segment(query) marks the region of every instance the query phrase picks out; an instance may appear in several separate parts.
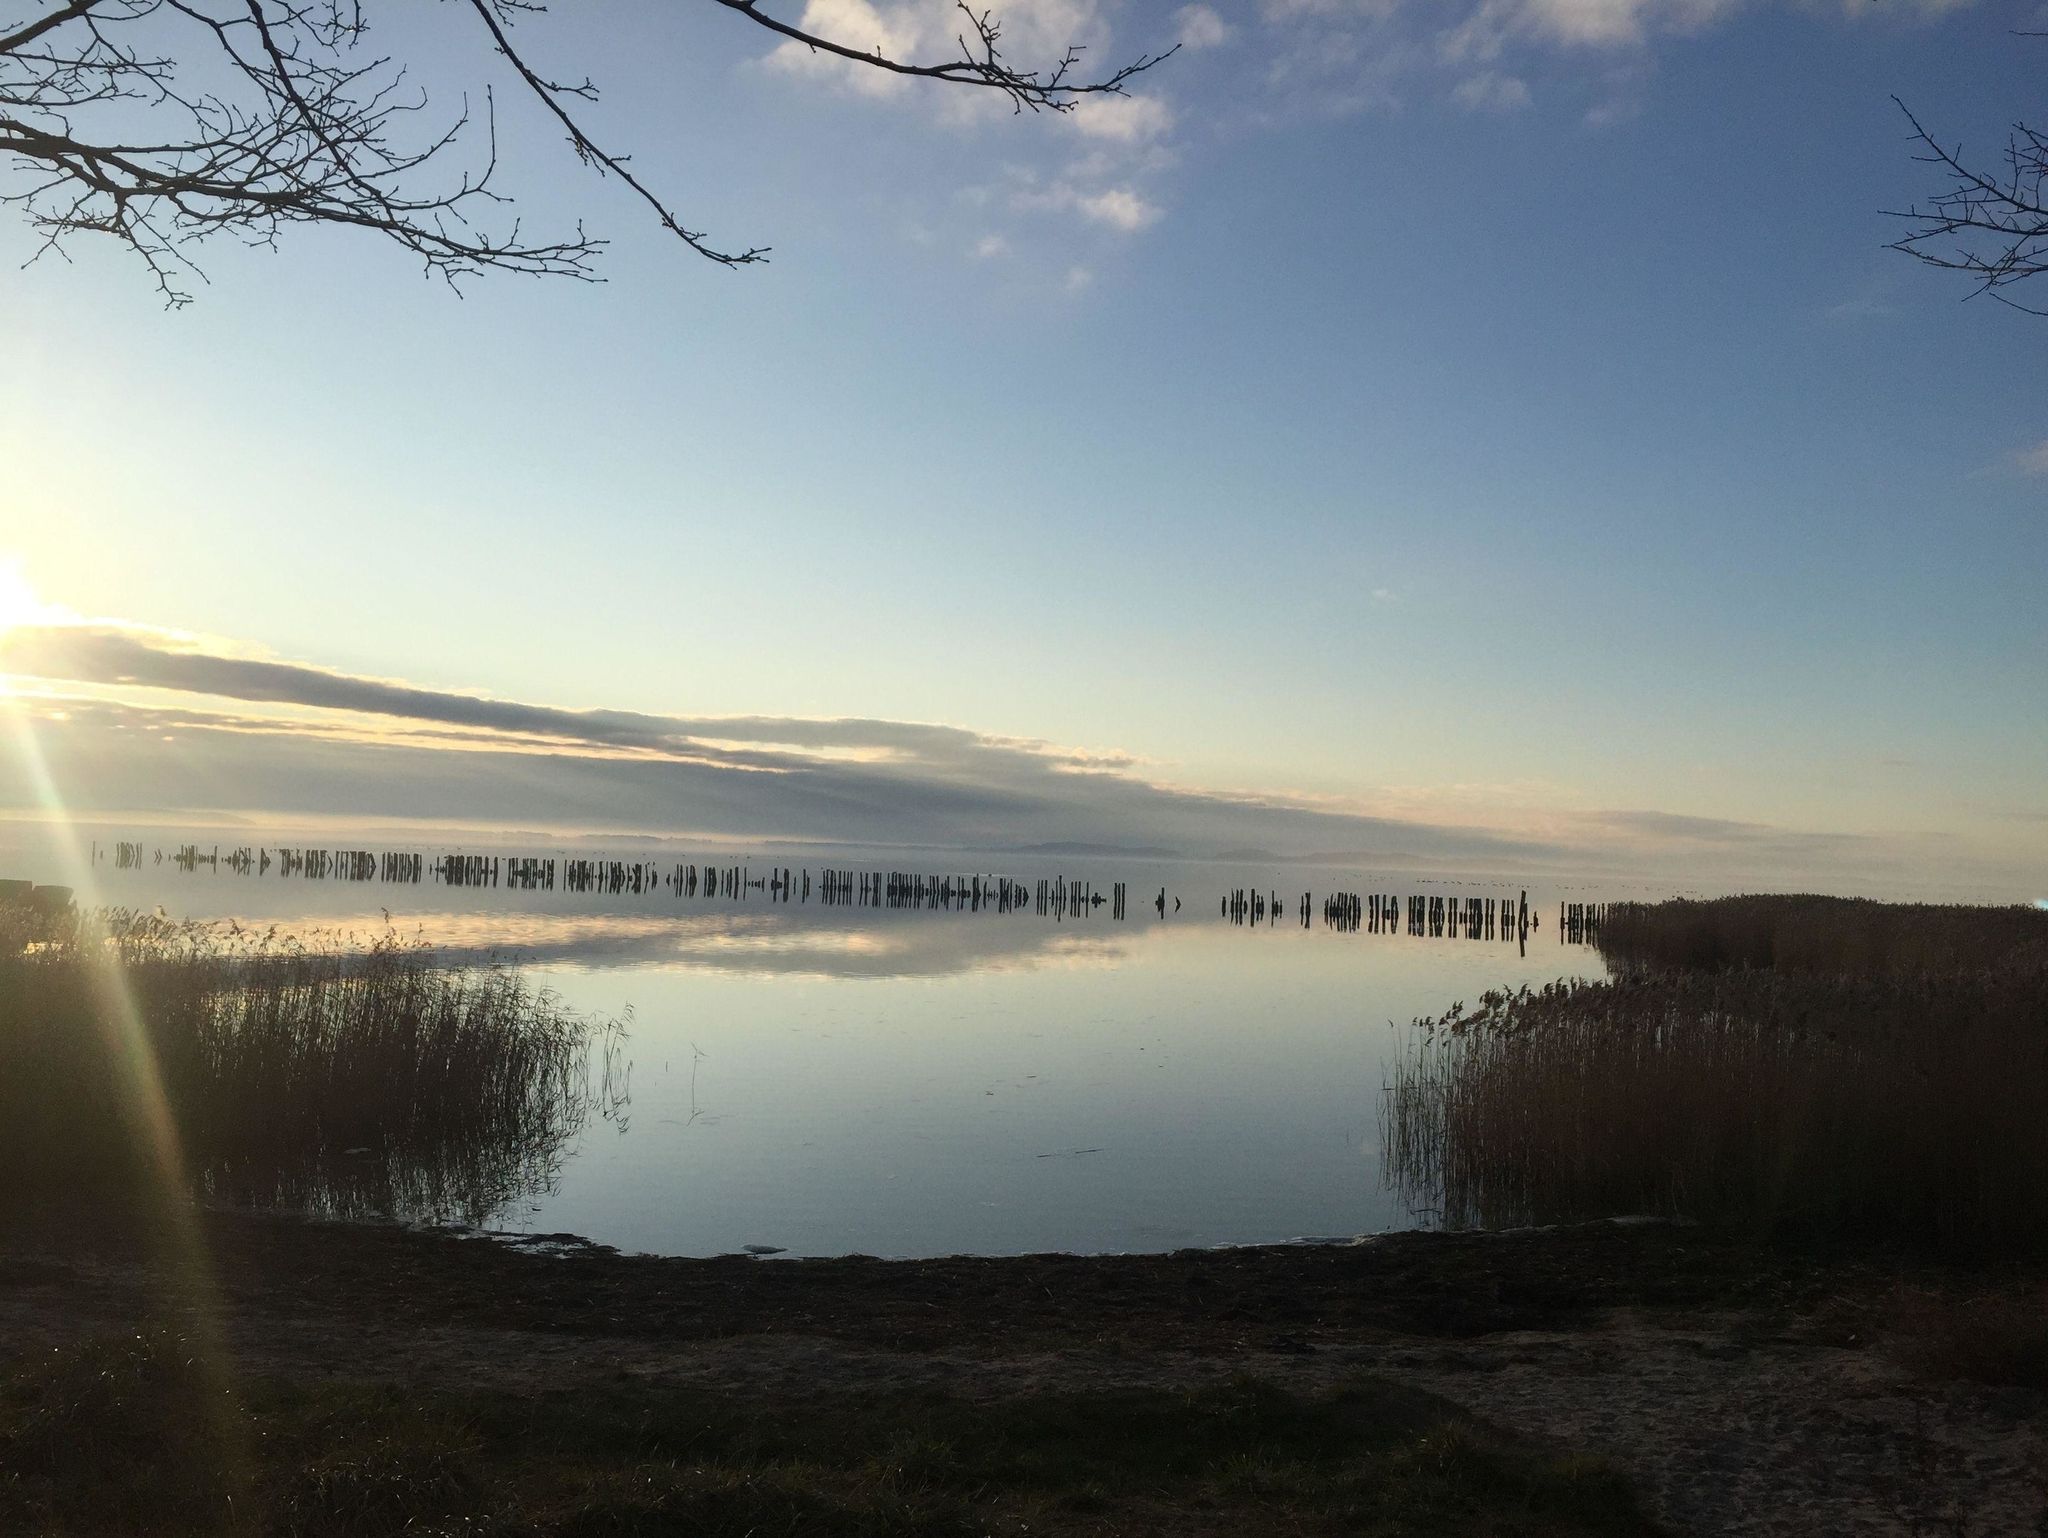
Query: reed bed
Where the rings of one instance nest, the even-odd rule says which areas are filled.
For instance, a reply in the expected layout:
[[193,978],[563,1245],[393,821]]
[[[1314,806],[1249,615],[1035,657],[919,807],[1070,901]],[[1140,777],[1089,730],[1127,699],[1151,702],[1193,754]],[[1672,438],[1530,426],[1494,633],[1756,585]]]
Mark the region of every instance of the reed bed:
[[1597,935],[1598,948],[1617,969],[1640,966],[1712,970],[1746,967],[1793,973],[1902,977],[2013,965],[2039,967],[2048,963],[2048,912],[2031,907],[1900,904],[1817,895],[1747,895],[1715,899],[1608,905]]
[[520,1194],[551,1183],[565,1152],[593,1114],[619,1115],[625,1091],[620,1027],[579,1018],[509,965],[442,966],[429,946],[388,933],[365,945],[337,935],[299,938],[114,913],[31,943],[0,945],[0,1167],[16,1200],[141,1190],[149,1175],[147,1125],[137,1114],[147,1087],[133,1065],[153,1061],[184,1163],[202,1195],[319,1212],[482,1222]]
[[1922,977],[1821,976],[1756,970],[1648,972],[1485,995],[1478,1008],[1424,1021],[1394,1070],[1382,1119],[1383,1169],[1412,1207],[1450,1227],[1501,1227],[1629,1214],[1695,1219],[1781,1237],[1908,1243],[1960,1256],[2042,1256],[2048,1247],[2048,971],[2009,967]]

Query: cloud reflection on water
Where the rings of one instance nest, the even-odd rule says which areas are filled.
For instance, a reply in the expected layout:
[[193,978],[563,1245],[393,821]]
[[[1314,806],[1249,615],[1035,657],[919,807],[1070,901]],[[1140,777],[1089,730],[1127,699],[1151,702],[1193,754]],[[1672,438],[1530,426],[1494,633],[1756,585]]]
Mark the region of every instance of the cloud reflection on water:
[[[1027,916],[909,913],[846,914],[802,908],[755,913],[659,914],[447,911],[406,914],[402,926],[417,930],[451,960],[474,960],[496,955],[539,966],[676,968],[733,974],[837,978],[945,977],[969,972],[1047,967],[1112,967],[1127,956],[1140,936],[1128,932],[1096,933]],[[321,926],[372,934],[384,923],[381,913],[321,919]]]

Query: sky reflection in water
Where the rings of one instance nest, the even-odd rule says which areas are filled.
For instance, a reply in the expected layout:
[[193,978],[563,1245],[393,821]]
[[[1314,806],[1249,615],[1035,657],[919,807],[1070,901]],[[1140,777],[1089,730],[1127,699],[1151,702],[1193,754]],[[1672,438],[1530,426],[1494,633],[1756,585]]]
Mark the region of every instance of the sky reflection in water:
[[[575,1008],[613,1016],[630,1010],[631,1108],[625,1127],[594,1119],[553,1185],[501,1210],[504,1228],[573,1232],[630,1250],[709,1255],[761,1244],[797,1254],[1154,1250],[1379,1231],[1423,1222],[1380,1185],[1377,1122],[1386,1058],[1410,1020],[1494,987],[1601,970],[1594,952],[1556,940],[1556,890],[1529,892],[1543,923],[1521,956],[1513,940],[1453,939],[1301,928],[1293,904],[1337,890],[1513,897],[1519,887],[1290,868],[1264,870],[1123,861],[1080,875],[1131,882],[1131,917],[953,913],[738,902],[280,881],[155,869],[106,874],[105,898],[185,916],[375,931],[388,919],[459,956],[516,953]],[[1217,916],[1220,896],[1252,881],[1284,895],[1279,922],[1244,930]],[[1080,861],[1012,862],[1011,874],[1076,876]],[[945,870],[955,862],[901,853],[872,865]],[[1184,903],[1161,919],[1148,903],[1163,883]],[[1572,900],[1647,894],[1570,892]]]

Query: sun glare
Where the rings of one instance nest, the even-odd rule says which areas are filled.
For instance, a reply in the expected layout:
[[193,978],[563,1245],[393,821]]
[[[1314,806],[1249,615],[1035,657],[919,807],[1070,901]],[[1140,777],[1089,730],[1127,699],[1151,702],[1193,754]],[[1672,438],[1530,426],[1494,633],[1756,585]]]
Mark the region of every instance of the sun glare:
[[19,626],[37,623],[48,614],[50,608],[42,602],[16,562],[0,559],[0,635]]

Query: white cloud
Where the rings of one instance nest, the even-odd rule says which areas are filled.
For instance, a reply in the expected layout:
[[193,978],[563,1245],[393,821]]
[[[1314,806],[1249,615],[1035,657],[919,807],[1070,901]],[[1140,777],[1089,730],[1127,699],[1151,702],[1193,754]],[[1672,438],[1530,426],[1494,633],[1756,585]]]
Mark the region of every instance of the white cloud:
[[1136,233],[1151,226],[1162,217],[1164,210],[1129,185],[1088,190],[1064,178],[1043,184],[1031,180],[1012,195],[1012,206],[1021,211],[1074,211],[1088,219],[1126,233]]
[[1094,280],[1094,275],[1091,269],[1080,265],[1076,265],[1069,268],[1063,280],[1063,286],[1068,293],[1078,293],[1091,286]]
[[1128,233],[1139,232],[1157,222],[1163,215],[1162,209],[1128,187],[1117,187],[1090,194],[1078,195],[1075,201],[1077,207],[1088,218]]
[[[883,9],[865,0],[808,0],[797,24],[805,31],[848,46],[899,60],[918,58],[927,39],[927,24],[918,9],[900,4]],[[791,40],[778,44],[765,58],[769,68],[801,77],[832,80],[861,95],[880,99],[903,95],[911,83],[902,76],[857,64]]]
[[1527,108],[1531,103],[1531,94],[1526,82],[1515,76],[1488,70],[1463,80],[1453,91],[1453,100],[1470,110],[1503,112]]
[[1196,51],[1220,46],[1230,39],[1233,29],[1207,4],[1189,4],[1176,13],[1179,24],[1178,44],[1185,50]]
[[[983,262],[1014,255],[1028,246],[1019,232],[990,217],[999,210],[1069,212],[1081,222],[1128,234],[1148,229],[1164,216],[1164,207],[1146,183],[1178,161],[1171,140],[1177,117],[1170,103],[1156,94],[1101,94],[1079,97],[1070,112],[1013,141],[1028,159],[1006,167],[1000,179],[959,190],[949,244]],[[960,58],[962,19],[948,0],[805,0],[795,25],[843,46],[909,63],[934,64]],[[760,62],[766,69],[868,99],[896,102],[930,114],[942,124],[974,124],[1012,117],[1010,101],[1001,92],[907,78],[791,41],[780,42]],[[994,12],[1005,61],[1016,69],[1050,71],[1072,49],[1084,50],[1082,63],[1070,74],[1078,81],[1122,61],[1105,18],[1111,0],[999,0]],[[1185,5],[1175,24],[1199,46],[1215,46],[1229,29],[1206,5]],[[1133,50],[1158,54],[1170,39],[1150,31]]]
[[2021,473],[2030,476],[2048,476],[2048,439],[2044,439],[2038,443],[2015,454],[2014,461]]
[[1643,36],[1644,14],[1655,8],[1655,0],[1525,0],[1520,9],[1521,21],[1531,29],[1562,42],[1593,45],[1613,45],[1639,42]]
[[1505,46],[1513,12],[1511,0],[1485,0],[1463,20],[1440,35],[1437,48],[1444,59],[1453,64],[1490,62],[1498,57]]
[[1079,131],[1092,137],[1128,144],[1138,143],[1164,135],[1173,125],[1174,113],[1167,103],[1157,97],[1134,95],[1118,96],[1088,96],[1077,103],[1070,119]]
[[[807,32],[858,51],[877,53],[901,62],[931,64],[959,58],[961,19],[952,7],[927,0],[807,0],[795,25]],[[1006,0],[999,9],[1004,59],[1019,69],[1049,68],[1071,47],[1085,48],[1087,57],[1102,57],[1110,38],[1097,0]],[[833,81],[857,94],[874,99],[900,98],[922,85],[917,94],[932,101],[937,112],[953,117],[1008,110],[1000,92],[919,82],[786,40],[773,48],[764,60],[769,68],[796,76]]]

